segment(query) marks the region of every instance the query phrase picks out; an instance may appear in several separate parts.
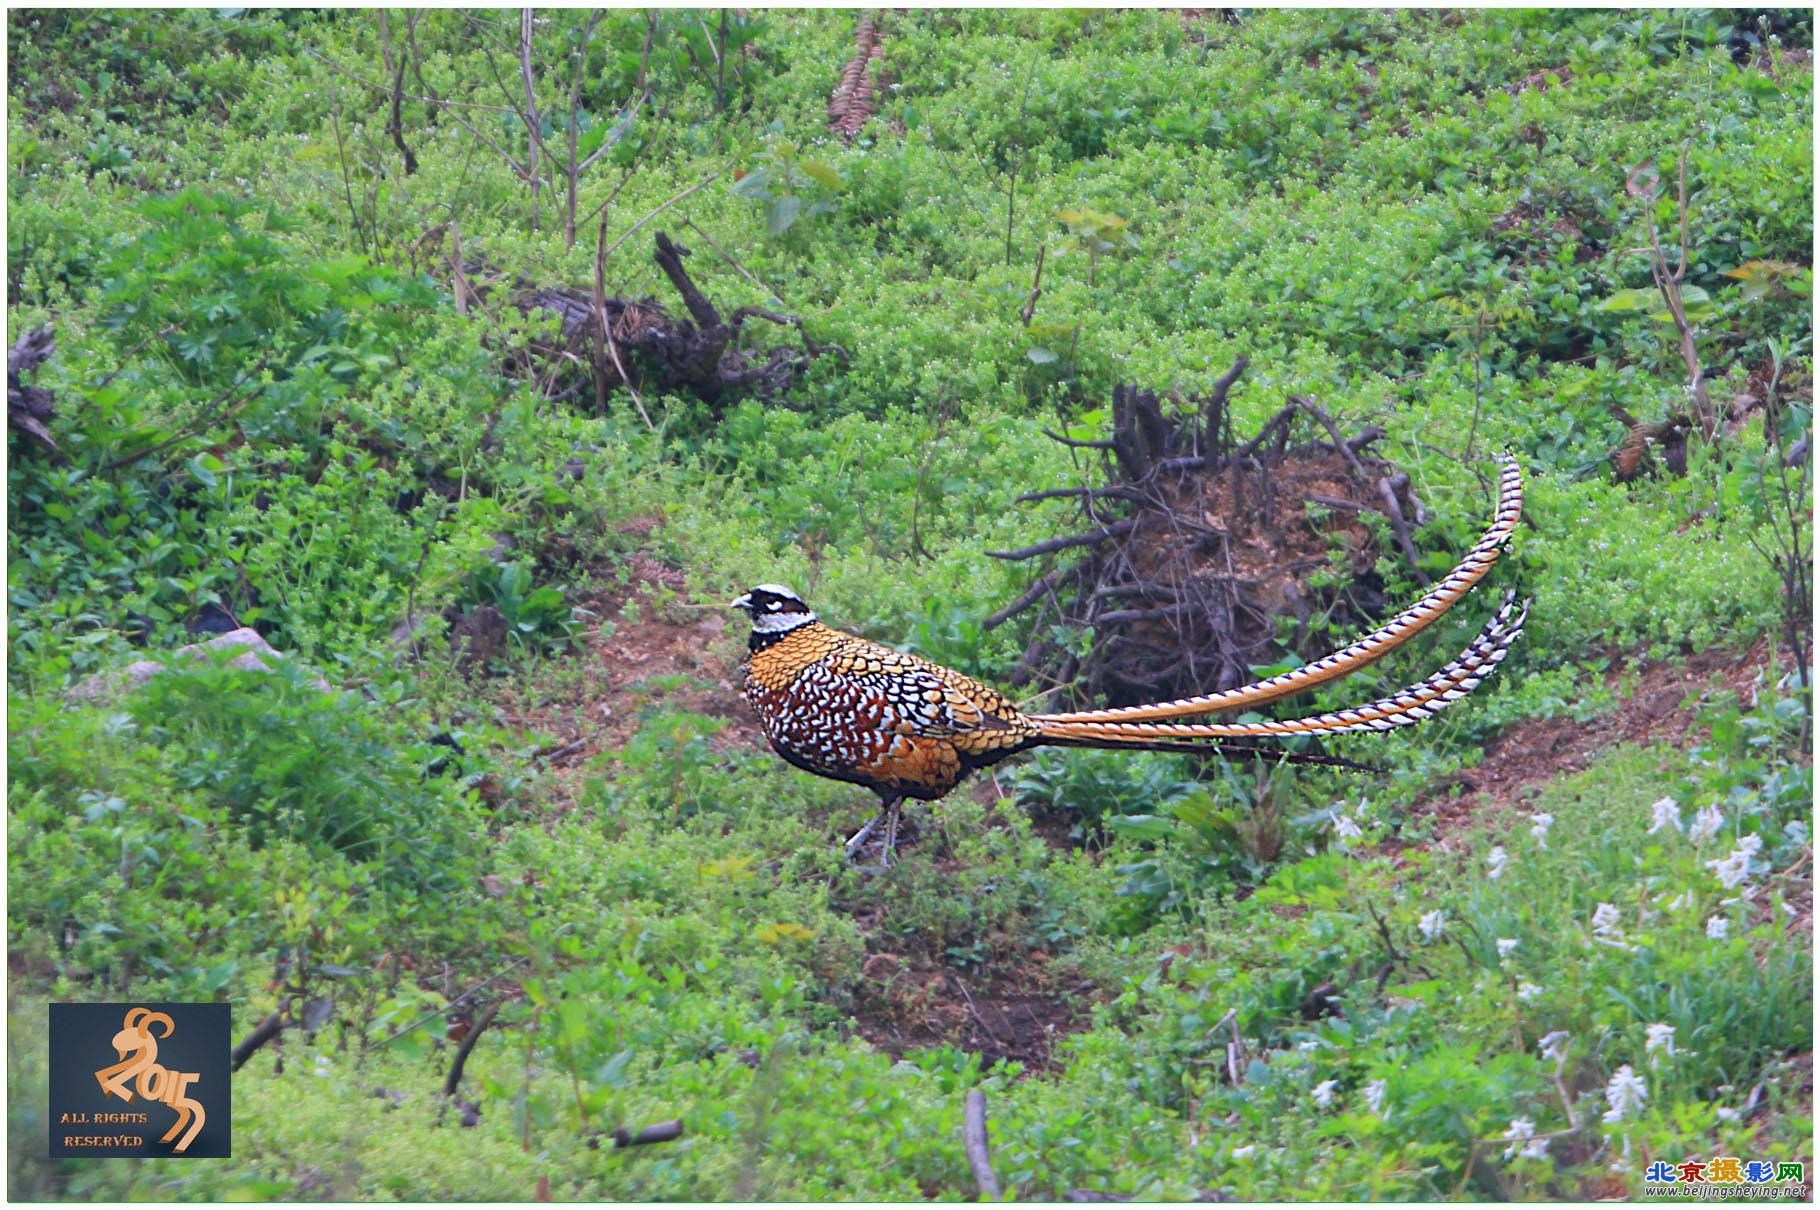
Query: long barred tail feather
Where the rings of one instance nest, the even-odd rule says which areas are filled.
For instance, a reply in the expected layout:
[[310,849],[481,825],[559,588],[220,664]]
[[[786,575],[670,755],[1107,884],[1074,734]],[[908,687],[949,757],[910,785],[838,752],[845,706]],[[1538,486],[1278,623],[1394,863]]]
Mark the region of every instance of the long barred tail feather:
[[1116,749],[1122,751],[1150,751],[1218,757],[1229,761],[1256,757],[1268,764],[1288,764],[1331,767],[1353,772],[1377,773],[1384,771],[1379,767],[1323,753],[1297,751],[1255,745],[1180,739],[1142,740],[1099,736],[1079,738],[1066,737],[1040,738],[1029,746]]
[[1520,633],[1527,614],[1527,602],[1518,612],[1513,594],[1508,594],[1501,609],[1458,657],[1426,679],[1377,702],[1306,718],[1252,723],[1192,724],[1058,722],[1052,718],[1034,718],[1042,727],[1045,742],[1098,740],[1106,748],[1153,741],[1182,741],[1303,735],[1328,735],[1369,731],[1384,731],[1421,722],[1472,692],[1503,659]]
[[1028,716],[1038,724],[1121,724],[1160,721],[1257,707],[1329,683],[1366,666],[1399,647],[1440,618],[1488,573],[1515,529],[1521,512],[1523,489],[1521,470],[1508,454],[1501,459],[1499,501],[1494,520],[1470,553],[1422,598],[1375,631],[1343,649],[1307,665],[1254,684],[1217,693],[1153,704],[1099,710]]

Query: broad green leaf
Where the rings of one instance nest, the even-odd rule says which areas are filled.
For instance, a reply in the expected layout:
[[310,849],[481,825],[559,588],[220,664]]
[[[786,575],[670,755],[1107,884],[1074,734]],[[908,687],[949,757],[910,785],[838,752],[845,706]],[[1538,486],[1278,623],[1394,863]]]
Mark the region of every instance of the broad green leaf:
[[731,188],[733,193],[745,197],[763,197],[773,175],[771,168],[760,168],[736,178]]
[[775,200],[770,209],[767,221],[767,233],[772,236],[782,235],[795,223],[800,211],[800,200],[794,196],[786,195]]
[[820,161],[812,160],[803,160],[797,165],[803,173],[828,189],[838,192],[844,190],[845,182],[834,168]]
[[1648,289],[1636,288],[1619,291],[1596,305],[1595,310],[1609,312],[1627,312],[1646,311],[1659,307],[1661,301],[1659,292],[1652,288]]

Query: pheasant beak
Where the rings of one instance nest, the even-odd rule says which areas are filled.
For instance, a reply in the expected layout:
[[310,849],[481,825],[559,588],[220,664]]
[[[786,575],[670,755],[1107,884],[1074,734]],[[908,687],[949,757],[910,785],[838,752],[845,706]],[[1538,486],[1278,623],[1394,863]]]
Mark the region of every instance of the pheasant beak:
[[728,604],[730,608],[750,611],[751,605],[751,597],[749,593],[743,594]]

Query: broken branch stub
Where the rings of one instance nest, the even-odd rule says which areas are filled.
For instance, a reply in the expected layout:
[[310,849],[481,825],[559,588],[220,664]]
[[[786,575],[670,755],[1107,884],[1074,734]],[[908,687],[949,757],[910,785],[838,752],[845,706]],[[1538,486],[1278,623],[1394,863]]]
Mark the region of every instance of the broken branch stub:
[[[987,553],[1014,561],[1044,560],[1027,590],[984,622],[988,629],[1025,616],[1034,637],[1014,675],[1019,682],[1071,687],[1077,699],[1123,705],[1225,690],[1251,681],[1255,665],[1274,663],[1313,641],[1318,625],[1350,626],[1378,615],[1389,604],[1376,569],[1380,545],[1360,514],[1378,513],[1418,579],[1411,529],[1427,517],[1407,478],[1366,449],[1385,434],[1374,425],[1348,437],[1316,402],[1296,397],[1247,440],[1235,436],[1227,397],[1247,366],[1240,358],[1203,399],[1170,398],[1126,384],[1113,390],[1111,435],[1100,442],[1058,441],[1099,451],[1100,482],[1028,493],[1021,500],[1069,499],[1085,524],[1079,529],[1016,550]],[[1092,629],[1096,641],[1083,659],[1051,637],[1058,622],[1064,631]],[[1294,631],[1286,644],[1279,639],[1286,618]]]
[[[470,257],[458,275],[466,297],[484,304],[494,288],[504,286],[511,305],[524,314],[550,313],[559,321],[556,336],[536,338],[504,355],[507,374],[534,381],[545,398],[561,403],[600,397],[620,385],[651,393],[690,393],[719,409],[733,397],[753,393],[768,399],[782,397],[815,360],[826,354],[850,361],[847,349],[812,340],[801,317],[754,306],[740,306],[725,314],[691,276],[685,264],[690,250],[661,231],[654,233],[654,260],[682,302],[681,315],[654,299],[605,295],[592,287],[538,286],[522,281],[484,280],[482,263]],[[743,336],[749,318],[794,330],[798,344],[749,347]]]

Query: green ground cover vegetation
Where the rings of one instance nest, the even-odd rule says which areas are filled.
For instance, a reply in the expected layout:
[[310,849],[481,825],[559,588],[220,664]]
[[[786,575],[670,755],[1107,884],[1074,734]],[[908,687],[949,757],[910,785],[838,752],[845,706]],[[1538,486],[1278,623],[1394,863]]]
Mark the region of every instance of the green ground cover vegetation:
[[[511,1198],[842,1199],[973,1197],[958,1135],[965,1092],[987,1090],[998,1176],[1021,1199],[1085,1189],[1147,1197],[1466,1199],[1636,1194],[1649,1162],[1726,1155],[1811,1162],[1811,730],[1782,571],[1808,567],[1806,470],[1782,464],[1811,426],[1812,26],[1766,28],[1727,10],[1585,11],[895,12],[880,18],[872,117],[850,144],[829,130],[827,101],[855,47],[853,12],[539,11],[532,29],[544,183],[527,184],[517,12],[227,10],[8,12],[8,339],[55,324],[53,452],[8,436],[9,1191],[20,1198]],[[1525,523],[1496,579],[1534,599],[1522,645],[1476,699],[1415,731],[1335,747],[1385,772],[1201,770],[1182,757],[1043,753],[936,807],[888,877],[847,869],[836,838],[872,808],[850,788],[809,778],[655,690],[629,741],[560,776],[513,704],[577,695],[599,618],[579,608],[636,583],[644,560],[681,570],[687,589],[644,588],[632,615],[676,622],[761,580],[792,583],[833,623],[1001,681],[1031,636],[980,622],[1026,586],[1028,570],[983,555],[1066,532],[1065,506],[1011,498],[1094,474],[1041,431],[1101,434],[1115,383],[1201,393],[1242,354],[1252,366],[1232,395],[1242,430],[1304,393],[1351,427],[1374,422],[1434,516],[1416,535],[1425,566],[1443,570],[1485,524],[1491,455],[1511,450],[1528,473]],[[332,999],[333,1015],[236,1076],[232,1161],[115,1163],[43,1159],[46,1002],[123,998],[230,1001],[238,1036],[276,1008]],[[695,249],[688,270],[718,305],[776,308],[850,357],[819,356],[780,398],[623,391],[551,403],[525,373],[556,320],[461,297],[448,256],[508,287],[593,283],[602,205],[608,242],[708,177],[605,259],[605,291],[679,307],[649,254],[659,228]],[[1763,667],[1706,696],[1687,744],[1626,745],[1445,827],[1433,807],[1510,727],[1621,711],[1606,670],[1718,650]],[[920,947],[962,981],[1040,967],[1073,1013],[1042,1063],[990,1063],[954,1044],[887,1049],[865,1032],[869,956]],[[1677,260],[1685,216],[1683,303],[1712,400],[1765,399],[1670,471],[1615,481],[1616,407],[1653,424],[1691,406],[1680,341],[1651,284],[1651,224]],[[99,703],[64,696],[82,679],[182,643],[209,607],[225,607],[291,657],[276,675],[189,664]],[[443,1102],[448,998],[496,974],[513,994],[474,1047],[460,1087],[479,1122]],[[1319,707],[1367,699],[1459,649],[1494,600],[1482,591],[1416,650],[1311,699]],[[512,641],[487,668],[458,667],[439,611],[482,603],[506,615]],[[680,1141],[616,1150],[613,1130],[681,1119]],[[585,159],[572,242],[562,161],[572,140]],[[1419,592],[1388,540],[1379,568],[1393,601]],[[733,626],[712,651],[731,669],[742,640]],[[1344,1010],[1305,1011],[1324,984]],[[1023,320],[1040,248],[1043,295]]]

